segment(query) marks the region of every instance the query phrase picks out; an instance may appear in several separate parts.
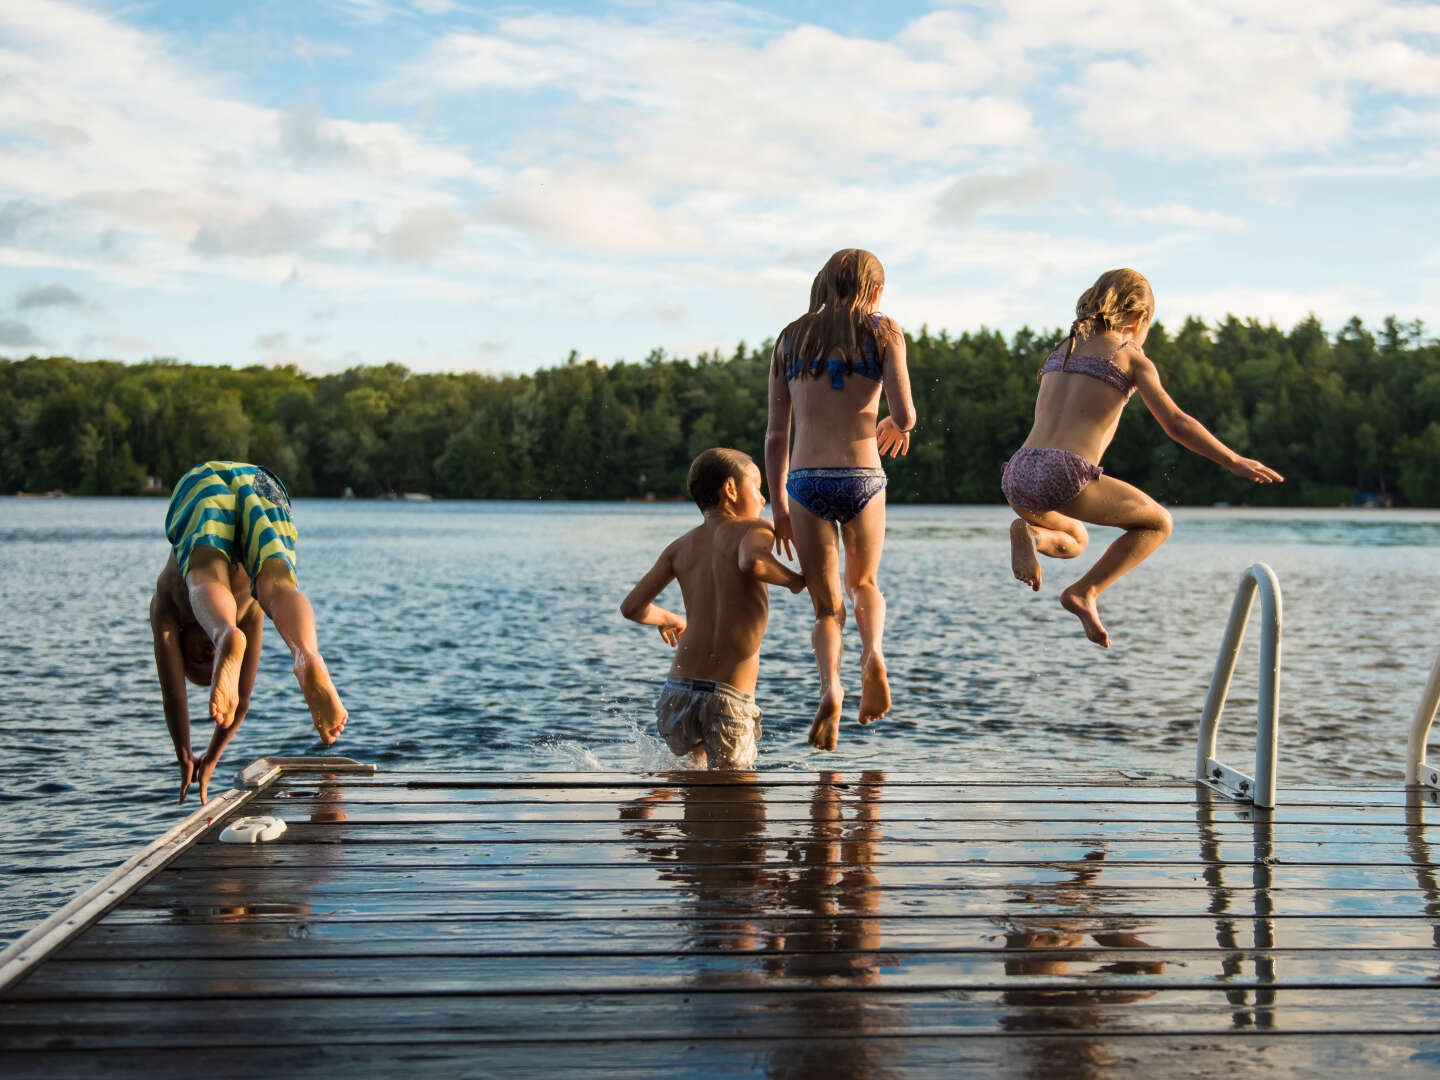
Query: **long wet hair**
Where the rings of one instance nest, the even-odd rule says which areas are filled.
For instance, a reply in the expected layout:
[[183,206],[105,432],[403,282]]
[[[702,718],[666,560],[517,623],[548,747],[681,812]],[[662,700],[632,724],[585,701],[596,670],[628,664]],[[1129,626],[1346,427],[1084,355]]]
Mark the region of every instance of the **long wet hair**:
[[1088,338],[1107,331],[1115,330],[1141,316],[1153,318],[1155,303],[1152,289],[1147,279],[1137,271],[1125,267],[1104,272],[1077,300],[1075,308],[1076,319],[1071,325],[1062,371],[1071,357],[1081,332]]
[[828,356],[835,351],[841,352],[847,374],[853,373],[855,365],[862,357],[862,340],[871,333],[868,318],[871,313],[875,295],[885,282],[883,266],[874,254],[866,250],[851,248],[835,252],[813,280],[808,312],[788,325],[781,333],[773,364],[779,374],[784,375],[784,355],[788,354],[798,360],[802,376],[815,377],[820,373]]

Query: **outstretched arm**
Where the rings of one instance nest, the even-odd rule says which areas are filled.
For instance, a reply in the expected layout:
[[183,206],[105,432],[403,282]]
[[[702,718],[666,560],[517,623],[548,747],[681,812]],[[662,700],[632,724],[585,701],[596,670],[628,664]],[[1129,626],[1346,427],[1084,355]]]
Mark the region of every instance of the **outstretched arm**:
[[740,570],[766,583],[786,587],[794,594],[804,590],[805,582],[803,575],[789,568],[779,561],[771,551],[775,541],[775,534],[768,525],[758,524],[749,530],[739,545],[738,560]]
[[196,779],[202,804],[208,801],[208,783],[218,765],[221,755],[247,714],[261,653],[264,619],[263,612],[258,602],[252,602],[249,609],[237,624],[246,637],[246,647],[238,679],[238,703],[232,724],[223,727],[216,723],[207,750],[195,761]]
[[908,453],[911,432],[917,420],[908,372],[905,337],[902,330],[893,320],[886,318],[882,326],[882,377],[888,414],[877,426],[878,452],[895,457]]
[[787,557],[794,558],[793,533],[786,487],[789,465],[789,446],[792,403],[788,384],[784,377],[779,354],[780,344],[777,340],[772,360],[769,382],[769,403],[764,455],[766,480],[771,502],[775,551],[784,548]]
[[191,746],[185,671],[181,650],[179,623],[157,590],[150,604],[150,620],[157,674],[159,680],[166,723],[173,745],[180,775],[179,803],[183,803],[194,776],[195,762]]
[[677,645],[679,637],[685,631],[686,623],[684,617],[663,608],[653,602],[675,576],[671,548],[667,547],[652,567],[639,581],[621,604],[621,612],[624,617],[643,625],[657,626],[664,640],[673,647]]
[[1155,365],[1134,345],[1129,359],[1132,376],[1146,406],[1169,437],[1184,447],[1221,465],[1236,475],[1257,483],[1281,482],[1284,478],[1279,473],[1258,461],[1240,456],[1224,444],[1199,422],[1179,408],[1162,385]]

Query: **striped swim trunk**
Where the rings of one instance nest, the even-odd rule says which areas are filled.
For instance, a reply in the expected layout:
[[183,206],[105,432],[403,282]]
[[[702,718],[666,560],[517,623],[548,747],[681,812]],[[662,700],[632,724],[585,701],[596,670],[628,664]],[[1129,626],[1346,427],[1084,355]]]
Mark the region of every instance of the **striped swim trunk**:
[[282,558],[294,579],[296,530],[292,520],[289,496],[280,480],[263,467],[232,461],[208,461],[195,466],[180,479],[171,495],[166,520],[166,535],[173,548],[182,576],[188,572],[190,558],[197,546],[213,547],[226,555],[232,563],[241,563],[254,583],[265,560]]

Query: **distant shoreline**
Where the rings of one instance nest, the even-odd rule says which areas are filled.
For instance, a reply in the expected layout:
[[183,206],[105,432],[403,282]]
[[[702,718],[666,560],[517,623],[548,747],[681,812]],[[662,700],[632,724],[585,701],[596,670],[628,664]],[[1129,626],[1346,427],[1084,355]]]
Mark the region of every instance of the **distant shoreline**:
[[[436,496],[423,500],[378,496],[357,497],[306,496],[293,499],[296,504],[321,503],[379,505],[402,505],[410,507],[487,504],[501,506],[646,507],[692,507],[690,500],[684,497],[646,499],[637,497],[586,499],[536,497],[519,499],[455,498]],[[1440,507],[1408,507],[1353,505],[1272,506],[1235,504],[1164,503],[1168,509],[1184,512],[1206,511],[1221,515],[1247,515],[1257,517],[1282,517],[1288,515],[1350,515],[1375,518],[1392,515],[1440,517]],[[34,503],[69,501],[114,501],[137,500],[160,502],[166,493],[151,492],[131,495],[91,495],[11,493],[0,495],[0,501]],[[929,509],[979,509],[1001,511],[1009,510],[1003,502],[985,503],[891,502],[889,508],[900,512]]]

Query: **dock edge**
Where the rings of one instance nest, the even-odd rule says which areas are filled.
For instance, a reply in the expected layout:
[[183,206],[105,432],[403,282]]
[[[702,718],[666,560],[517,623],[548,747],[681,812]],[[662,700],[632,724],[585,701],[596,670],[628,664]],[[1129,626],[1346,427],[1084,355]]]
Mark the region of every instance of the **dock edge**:
[[4,993],[36,965],[95,922],[153,875],[193,844],[220,819],[254,799],[261,791],[283,775],[312,772],[334,772],[374,774],[377,767],[344,756],[260,758],[241,770],[238,778],[243,790],[231,789],[213,798],[144,849],[79,894],[57,912],[35,926],[0,953],[0,993]]

